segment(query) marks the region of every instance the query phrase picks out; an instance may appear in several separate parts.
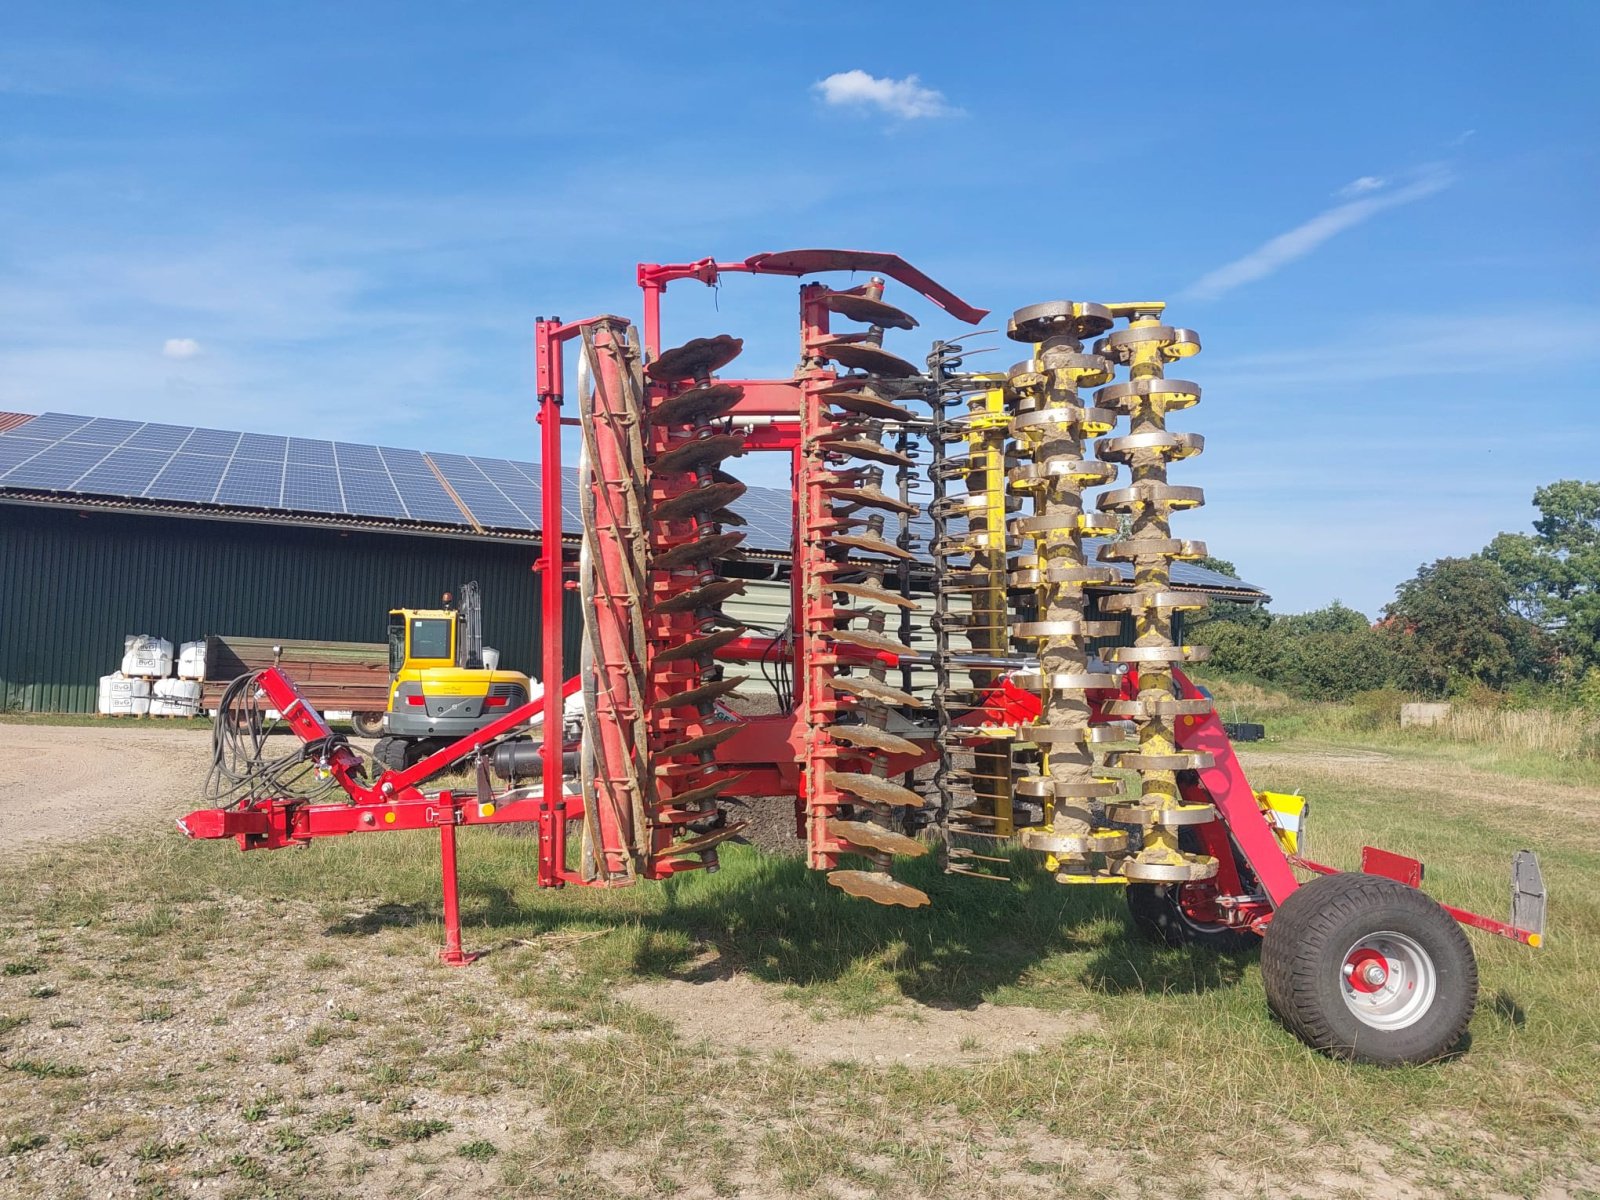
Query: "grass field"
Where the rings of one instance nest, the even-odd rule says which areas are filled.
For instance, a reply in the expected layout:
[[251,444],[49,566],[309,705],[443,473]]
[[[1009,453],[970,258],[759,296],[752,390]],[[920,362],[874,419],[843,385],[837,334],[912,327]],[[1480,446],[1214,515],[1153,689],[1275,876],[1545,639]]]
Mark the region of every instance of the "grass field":
[[[475,830],[461,838],[468,943],[493,952],[473,969],[448,970],[431,959],[439,934],[436,847],[426,835],[358,839],[273,854],[240,855],[228,844],[186,844],[173,833],[69,846],[8,866],[0,886],[0,1193],[48,1196],[1005,1196],[1050,1190],[1092,1196],[1600,1196],[1600,788],[1539,782],[1525,766],[1430,744],[1344,744],[1320,734],[1245,751],[1255,786],[1310,794],[1316,857],[1352,865],[1363,840],[1424,857],[1438,898],[1503,916],[1510,851],[1537,848],[1552,892],[1550,945],[1540,952],[1474,933],[1484,990],[1466,1054],[1445,1064],[1388,1071],[1333,1063],[1306,1050],[1268,1017],[1256,957],[1152,948],[1133,937],[1116,893],[1065,889],[1028,868],[1015,889],[944,876],[912,863],[905,877],[933,894],[932,909],[889,911],[846,899],[795,862],[732,846],[719,873],[621,891],[536,891],[529,840]],[[1072,1021],[1028,1052],[1019,1031],[1057,1013]],[[918,1042],[951,1028],[958,1033],[924,1054]]]

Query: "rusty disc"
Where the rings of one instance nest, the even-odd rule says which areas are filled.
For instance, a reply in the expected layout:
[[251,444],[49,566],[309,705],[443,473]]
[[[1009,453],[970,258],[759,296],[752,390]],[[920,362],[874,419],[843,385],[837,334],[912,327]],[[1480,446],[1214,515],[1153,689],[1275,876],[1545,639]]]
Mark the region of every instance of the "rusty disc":
[[836,644],[853,646],[863,649],[901,657],[913,653],[912,648],[896,639],[869,631],[843,630],[824,631],[820,634]]
[[840,772],[830,771],[825,774],[827,782],[868,802],[900,807],[921,808],[924,803],[923,797],[907,788],[875,775],[852,772]]
[[712,730],[680,743],[655,749],[652,753],[658,758],[666,758],[692,754],[698,754],[714,748],[735,735],[743,728],[743,723],[730,722]]
[[711,338],[696,338],[680,346],[664,351],[644,369],[650,378],[658,382],[668,382],[688,378],[701,378],[732,361],[742,350],[743,340],[723,333]]
[[834,741],[846,743],[853,746],[895,754],[920,754],[923,750],[916,743],[875,726],[867,724],[829,725],[828,732]]
[[916,611],[920,607],[916,602],[881,588],[862,584],[835,583],[827,586],[827,590],[847,594],[866,600],[893,606],[911,611]]
[[743,453],[744,437],[740,434],[712,434],[696,435],[673,445],[658,455],[652,466],[656,473],[691,471],[714,465],[729,457]]
[[747,489],[743,483],[710,483],[684,491],[676,496],[653,503],[651,514],[653,519],[668,520],[708,514],[742,495]]
[[712,654],[718,649],[741,636],[747,629],[743,626],[737,626],[733,628],[718,630],[684,643],[654,653],[651,657],[652,663],[664,663],[700,657]]
[[852,896],[867,899],[883,905],[898,905],[910,908],[925,906],[930,903],[929,897],[920,890],[895,880],[885,872],[837,870],[829,873],[827,882]]
[[828,686],[836,690],[893,705],[901,705],[920,708],[925,706],[924,702],[912,695],[867,677],[836,677],[828,682]]
[[667,801],[674,806],[691,807],[718,797],[724,789],[744,778],[747,772],[741,772],[719,778],[710,783],[670,796]]
[[831,820],[827,824],[828,833],[838,840],[881,853],[914,857],[921,856],[927,853],[928,847],[916,839],[868,822]]
[[681,842],[676,842],[659,852],[658,857],[666,857],[702,851],[711,848],[740,834],[748,825],[748,821],[740,821],[690,840]]
[[915,562],[917,556],[911,552],[900,548],[876,536],[849,534],[826,535],[822,540],[826,545],[849,547],[865,552],[876,553]]
[[747,677],[732,677],[724,679],[703,683],[678,693],[669,694],[655,699],[650,705],[654,708],[668,708],[696,706],[733,692],[745,681]]
[[876,326],[909,330],[915,328],[918,323],[911,315],[881,300],[856,293],[834,292],[824,297],[824,304],[830,311],[838,313],[848,319]]
[[853,505],[880,508],[899,514],[911,515],[921,511],[920,506],[888,495],[878,488],[873,486],[859,487],[839,486],[824,488],[824,493],[834,499]]
[[881,376],[902,378],[918,375],[918,369],[911,363],[868,342],[835,340],[823,343],[817,347],[818,353],[850,369],[857,369]]
[[652,607],[654,613],[674,613],[710,608],[731,597],[743,593],[747,584],[740,580],[717,579],[666,597],[656,602]]
[[701,424],[725,415],[735,407],[744,394],[744,387],[735,384],[714,383],[695,386],[659,401],[649,414],[653,424]]
[[860,390],[825,393],[825,398],[829,404],[842,411],[858,415],[900,421],[914,420],[914,414],[909,410],[871,392]]
[[729,508],[723,507],[708,515],[710,520],[719,525],[726,525],[741,527],[748,525],[746,518]]
[[722,557],[743,541],[745,534],[740,532],[714,534],[672,546],[652,555],[648,564],[651,570],[663,570]]
[[898,466],[913,466],[915,460],[908,456],[874,441],[863,439],[838,438],[821,441],[819,447],[827,452],[875,461]]

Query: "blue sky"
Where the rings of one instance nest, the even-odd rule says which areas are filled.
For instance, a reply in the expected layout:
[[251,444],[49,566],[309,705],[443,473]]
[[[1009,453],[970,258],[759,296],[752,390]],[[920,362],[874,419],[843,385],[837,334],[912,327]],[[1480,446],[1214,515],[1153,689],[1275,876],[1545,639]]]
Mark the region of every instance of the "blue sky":
[[[1499,530],[1527,528],[1534,487],[1560,477],[1600,478],[1600,313],[1598,5],[1548,2],[1527,10],[1443,1],[1429,5],[665,5],[7,5],[0,17],[0,409],[129,416],[533,459],[532,317],[639,311],[633,265],[810,245],[893,250],[997,315],[1042,299],[1168,298],[1173,321],[1199,329],[1207,349],[1184,370],[1205,387],[1204,403],[1173,422],[1206,434],[1207,453],[1174,469],[1174,480],[1206,487],[1208,507],[1178,520],[1292,612],[1338,598],[1374,614],[1421,562],[1476,550]],[[793,281],[735,279],[716,293],[682,284],[668,293],[669,338],[728,331],[747,337],[746,371],[782,374],[792,362]],[[914,304],[924,326],[889,343],[913,358],[955,323]],[[1002,368],[1021,356],[1000,338],[1000,350],[972,364]],[[782,483],[776,463],[751,463],[754,482]]]

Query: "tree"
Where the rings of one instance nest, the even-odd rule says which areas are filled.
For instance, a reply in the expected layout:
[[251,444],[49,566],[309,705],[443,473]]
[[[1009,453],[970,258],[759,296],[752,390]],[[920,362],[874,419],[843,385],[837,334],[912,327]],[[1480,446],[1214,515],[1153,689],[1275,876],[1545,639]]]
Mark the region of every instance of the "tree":
[[1363,633],[1371,628],[1372,623],[1364,614],[1345,605],[1337,599],[1326,607],[1301,614],[1286,615],[1279,618],[1289,632],[1296,634],[1339,633]]
[[1503,568],[1483,556],[1444,558],[1420,568],[1414,578],[1398,585],[1395,600],[1386,607],[1387,629],[1399,659],[1400,682],[1415,689],[1439,695],[1464,682],[1478,682],[1497,689],[1538,670],[1541,646],[1537,628],[1512,610],[1512,585]]
[[1600,482],[1561,480],[1536,490],[1533,501],[1539,512],[1532,534],[1500,533],[1485,551],[1485,557],[1498,565],[1510,582],[1514,609],[1548,632],[1574,675],[1582,675],[1587,669],[1600,666]]

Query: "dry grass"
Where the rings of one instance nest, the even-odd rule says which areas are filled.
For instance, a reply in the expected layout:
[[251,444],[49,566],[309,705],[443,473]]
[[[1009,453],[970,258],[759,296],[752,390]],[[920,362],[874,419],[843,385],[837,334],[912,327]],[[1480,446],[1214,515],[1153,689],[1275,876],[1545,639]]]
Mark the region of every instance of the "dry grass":
[[[497,951],[472,970],[450,971],[431,960],[439,935],[435,844],[424,836],[353,838],[298,852],[247,855],[161,836],[64,848],[0,878],[0,1193],[28,1196],[770,1196],[1007,1197],[1048,1188],[1102,1196],[1576,1196],[1600,1189],[1600,957],[1600,791],[1545,790],[1404,746],[1385,754],[1328,754],[1319,746],[1262,760],[1255,785],[1312,793],[1318,856],[1349,864],[1364,840],[1427,856],[1434,893],[1451,902],[1501,912],[1506,854],[1523,843],[1540,849],[1553,890],[1551,948],[1539,953],[1474,934],[1485,987],[1468,1054],[1451,1064],[1389,1072],[1337,1064],[1308,1052],[1267,1018],[1255,957],[1157,949],[1132,938],[1118,896],[1058,887],[1033,869],[1012,889],[940,876],[925,863],[907,873],[935,897],[932,910],[890,912],[847,900],[797,864],[733,848],[721,873],[615,892],[533,890],[527,841],[474,830],[462,834],[467,938]],[[710,989],[728,969],[807,1006],[822,1037],[863,1013],[996,1004],[995,1053],[976,1063],[816,1063],[783,1052],[789,1031],[773,1029],[768,1054],[701,1039],[692,1002],[657,1008],[619,1001],[618,991],[643,978],[694,978]],[[1089,1013],[1084,1030],[1031,1053],[1006,1053],[1006,1006]]]

